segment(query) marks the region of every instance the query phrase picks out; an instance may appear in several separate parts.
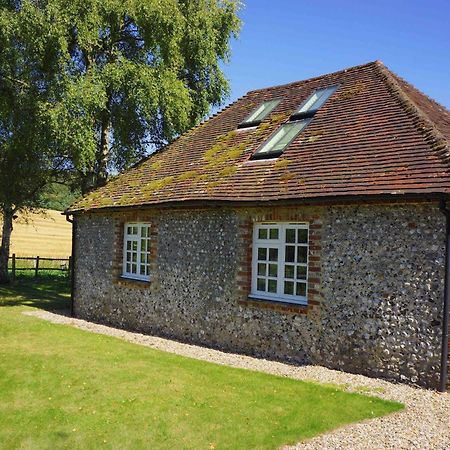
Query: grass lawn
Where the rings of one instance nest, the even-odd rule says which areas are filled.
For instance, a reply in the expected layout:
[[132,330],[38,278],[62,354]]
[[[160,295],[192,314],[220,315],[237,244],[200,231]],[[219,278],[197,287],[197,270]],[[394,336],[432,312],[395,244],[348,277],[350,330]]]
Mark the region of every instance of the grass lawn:
[[55,449],[129,448],[136,449],[272,449],[310,437],[350,422],[379,416],[401,409],[402,405],[357,394],[346,393],[335,388],[202,362],[143,347],[114,338],[82,331],[68,326],[58,325],[20,314],[31,307],[58,308],[68,307],[68,283],[64,278],[45,279],[38,284],[23,278],[16,287],[0,287],[0,448]]

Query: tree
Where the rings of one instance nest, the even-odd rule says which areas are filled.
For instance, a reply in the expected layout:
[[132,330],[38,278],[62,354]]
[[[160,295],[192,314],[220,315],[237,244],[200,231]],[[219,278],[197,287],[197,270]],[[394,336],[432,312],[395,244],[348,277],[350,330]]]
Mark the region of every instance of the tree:
[[39,18],[32,7],[23,6],[19,15],[20,2],[0,0],[0,211],[2,218],[2,238],[0,250],[0,283],[8,282],[8,273],[7,266],[14,215],[21,210],[39,206],[42,191],[48,182],[58,171],[58,165],[62,162],[53,156],[51,145],[51,137],[42,120],[44,116],[42,109],[47,103],[50,91],[52,68],[58,68],[56,55],[52,53],[52,32]]
[[237,34],[240,24],[237,14],[238,1],[228,0],[70,0],[0,0],[0,212],[3,217],[2,245],[0,249],[0,283],[8,280],[7,264],[14,214],[22,209],[41,206],[47,186],[66,174],[73,185],[80,188],[83,193],[106,182],[109,172],[120,170],[134,163],[148,152],[159,148],[195,124],[208,113],[211,106],[220,105],[228,93],[228,84],[219,65],[229,59],[231,36]]
[[[230,0],[92,0],[49,0],[43,11],[60,35],[59,50],[61,55],[57,88],[47,106],[47,123],[54,133],[53,138],[64,151],[80,178],[81,190],[85,192],[106,182],[109,172],[120,170],[134,163],[148,152],[160,147],[195,124],[208,113],[211,105],[220,105],[228,93],[228,84],[220,68],[220,62],[229,60],[229,38],[238,32],[240,23],[236,14],[239,4]],[[37,7],[42,8],[42,2],[36,3]]]

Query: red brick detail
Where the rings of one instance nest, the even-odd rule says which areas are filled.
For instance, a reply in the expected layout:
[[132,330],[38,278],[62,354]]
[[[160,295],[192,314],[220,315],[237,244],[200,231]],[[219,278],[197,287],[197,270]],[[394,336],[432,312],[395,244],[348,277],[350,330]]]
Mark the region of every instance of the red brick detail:
[[127,279],[122,278],[123,266],[123,253],[124,225],[128,222],[142,222],[149,223],[151,227],[150,235],[151,239],[150,258],[150,269],[151,273],[155,273],[156,269],[157,253],[157,235],[158,237],[157,227],[158,221],[153,213],[142,211],[130,211],[132,210],[113,215],[115,221],[114,228],[115,240],[113,266],[113,275],[114,283],[122,285],[131,286],[142,288],[151,285],[151,282]]
[[307,314],[309,307],[304,305],[298,305],[271,301],[251,299],[245,300],[237,300],[239,305],[252,307],[260,309],[269,310],[285,313],[301,314],[303,315]]
[[[247,210],[239,227],[239,241],[242,245],[236,278],[237,296],[239,305],[275,311],[282,313],[308,314],[312,310],[316,311],[320,306],[322,301],[321,284],[322,267],[321,263],[322,219],[320,215],[307,213],[303,213],[301,207],[287,207],[274,210],[263,208],[251,209]],[[272,301],[250,299],[248,296],[251,291],[253,231],[254,224],[265,221],[284,222],[290,221],[295,222],[305,222],[309,224],[310,235],[309,258],[308,299],[308,306]],[[310,245],[313,240],[314,244]]]

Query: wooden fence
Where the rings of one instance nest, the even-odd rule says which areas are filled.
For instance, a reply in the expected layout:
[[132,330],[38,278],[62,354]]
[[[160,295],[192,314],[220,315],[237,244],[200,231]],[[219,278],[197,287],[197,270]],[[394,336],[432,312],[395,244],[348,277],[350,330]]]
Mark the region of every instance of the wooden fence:
[[[18,257],[13,253],[8,260],[10,260],[9,269],[13,278],[16,276],[17,272],[24,271],[33,271],[35,277],[39,277],[39,271],[44,272],[51,272],[55,271],[70,273],[72,261],[72,257],[66,258],[50,258],[37,256],[35,257]],[[20,265],[20,261],[27,261],[24,265]],[[56,266],[53,262],[57,262]]]

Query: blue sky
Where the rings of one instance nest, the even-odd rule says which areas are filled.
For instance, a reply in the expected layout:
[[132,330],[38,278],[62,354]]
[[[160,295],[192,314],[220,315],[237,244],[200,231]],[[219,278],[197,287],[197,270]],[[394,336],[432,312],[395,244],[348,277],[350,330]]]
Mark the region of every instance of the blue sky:
[[239,39],[232,42],[232,58],[230,64],[224,66],[224,71],[231,84],[232,92],[229,101],[235,100],[250,90],[300,80],[379,59],[392,70],[446,107],[450,109],[450,1],[436,0],[391,0],[339,0],[246,0],[240,14],[243,24]]

